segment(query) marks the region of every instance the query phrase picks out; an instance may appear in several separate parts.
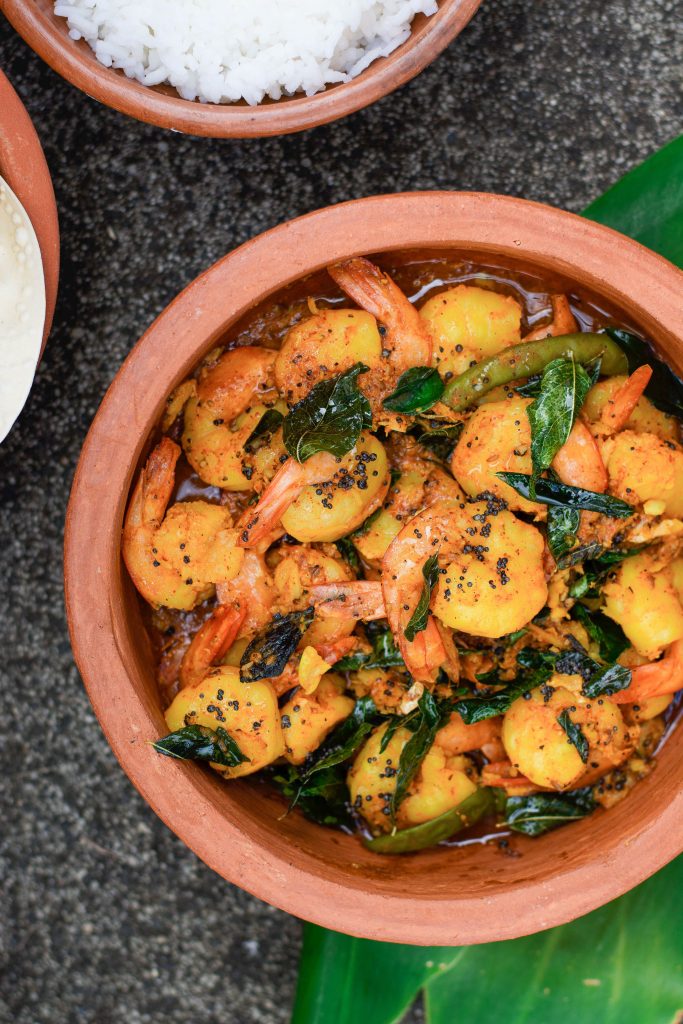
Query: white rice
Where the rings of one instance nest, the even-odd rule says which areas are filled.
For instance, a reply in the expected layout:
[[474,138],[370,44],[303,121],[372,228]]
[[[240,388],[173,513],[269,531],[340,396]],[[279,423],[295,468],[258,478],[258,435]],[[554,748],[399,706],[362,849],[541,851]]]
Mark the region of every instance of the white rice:
[[419,12],[429,16],[438,10],[437,0],[55,0],[55,13],[67,19],[72,39],[85,38],[103,65],[122,69],[127,76],[149,86],[165,83],[173,85],[184,99],[225,104],[243,99],[252,104],[301,92],[311,95],[325,88],[327,84],[346,82],[359,74],[375,59],[389,54],[408,38],[413,17]]

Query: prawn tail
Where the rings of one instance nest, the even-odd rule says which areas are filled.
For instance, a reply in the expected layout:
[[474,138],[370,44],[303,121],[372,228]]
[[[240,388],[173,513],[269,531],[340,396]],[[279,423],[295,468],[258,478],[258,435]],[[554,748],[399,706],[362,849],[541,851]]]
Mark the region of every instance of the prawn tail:
[[213,664],[225,655],[235,641],[246,615],[246,609],[240,609],[226,605],[219,605],[193,638],[183,657],[179,673],[181,689],[194,685],[202,680]]
[[[166,511],[175,483],[175,468],[181,453],[180,447],[168,437],[164,437],[150,454],[140,477],[139,511],[142,523],[155,526],[160,524]],[[132,505],[138,496],[136,487]]]
[[290,457],[277,472],[261,496],[256,505],[249,508],[244,512],[237,524],[238,534],[238,546],[246,548],[255,547],[279,524],[280,520],[289,507],[296,499],[306,485],[306,481],[302,465]]
[[315,606],[317,615],[322,619],[363,619],[368,621],[386,618],[386,613],[381,584],[376,582],[359,581],[325,584],[317,584],[310,587],[309,591],[312,602]]

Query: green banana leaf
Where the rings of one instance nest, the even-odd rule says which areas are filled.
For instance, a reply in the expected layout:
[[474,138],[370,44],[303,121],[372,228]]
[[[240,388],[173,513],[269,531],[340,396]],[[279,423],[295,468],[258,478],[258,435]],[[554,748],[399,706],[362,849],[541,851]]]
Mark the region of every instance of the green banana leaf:
[[533,936],[512,941],[461,948],[401,946],[353,938],[313,926],[306,926],[293,1024],[398,1024],[421,989],[425,990],[427,1024],[565,1024],[569,1017],[581,1024],[672,1024],[678,1013],[683,1013],[683,856],[629,894],[574,922]]
[[679,266],[683,267],[683,135],[674,140],[627,174],[583,211],[585,217],[615,229],[635,239]]
[[[563,1024],[570,1017],[582,1024],[683,1024],[683,860],[682,856],[631,893],[573,923],[519,940],[462,948],[400,946],[357,939],[306,924],[292,1024],[398,1024],[420,991],[424,991],[427,1024]],[[631,171],[584,211],[585,216],[627,234],[683,268],[683,135]]]

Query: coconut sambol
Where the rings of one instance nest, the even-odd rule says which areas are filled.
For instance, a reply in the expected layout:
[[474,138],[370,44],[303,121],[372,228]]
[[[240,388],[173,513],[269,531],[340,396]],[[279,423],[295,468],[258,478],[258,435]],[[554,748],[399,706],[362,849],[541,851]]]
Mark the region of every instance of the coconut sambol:
[[274,309],[224,349],[213,350],[169,397],[160,435],[133,489],[124,525],[123,555],[133,581],[149,605],[169,734],[155,745],[162,754],[207,761],[227,779],[261,771],[307,815],[326,825],[359,829],[371,850],[405,853],[445,840],[484,817],[531,836],[615,802],[648,772],[675,710],[674,693],[683,686],[683,542],[683,452],[679,443],[680,383],[639,337],[603,311],[518,275],[432,261],[403,268],[396,280],[366,259],[354,258],[328,268],[338,293]]

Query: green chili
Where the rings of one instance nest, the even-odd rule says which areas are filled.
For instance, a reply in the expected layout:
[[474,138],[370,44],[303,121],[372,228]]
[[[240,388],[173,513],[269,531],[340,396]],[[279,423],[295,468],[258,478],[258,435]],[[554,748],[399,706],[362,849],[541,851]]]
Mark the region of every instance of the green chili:
[[490,788],[484,787],[478,789],[455,808],[431,820],[410,828],[383,835],[364,841],[365,847],[376,853],[395,854],[408,853],[436,845],[495,811],[498,806],[495,791]]
[[608,376],[628,373],[628,360],[620,346],[606,334],[576,333],[519,344],[505,349],[495,356],[478,363],[448,383],[441,400],[457,412],[469,407],[494,388],[521,379],[540,374],[548,363],[555,359],[573,357],[576,362],[585,364],[602,357],[601,373]]

